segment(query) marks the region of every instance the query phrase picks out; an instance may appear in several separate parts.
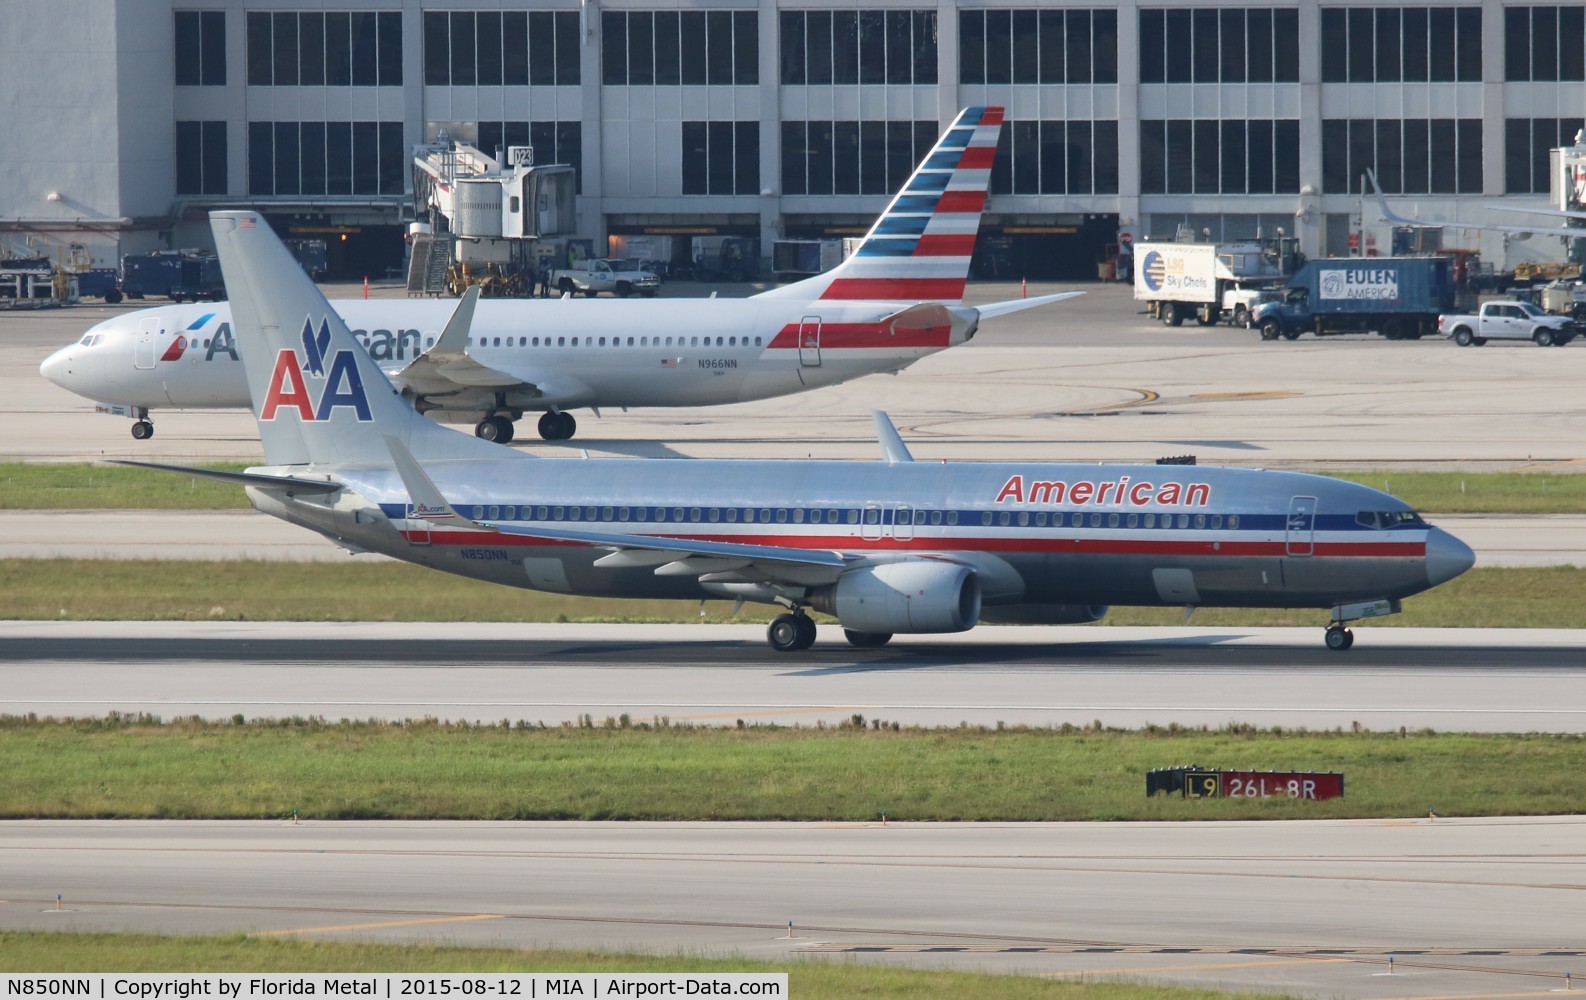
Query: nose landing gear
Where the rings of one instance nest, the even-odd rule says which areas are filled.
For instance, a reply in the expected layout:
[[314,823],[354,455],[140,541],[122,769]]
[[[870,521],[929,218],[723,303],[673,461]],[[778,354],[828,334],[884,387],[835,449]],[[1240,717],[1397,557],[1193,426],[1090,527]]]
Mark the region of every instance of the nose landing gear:
[[1335,622],[1327,627],[1325,634],[1325,643],[1329,649],[1336,651],[1346,651],[1353,645],[1354,637],[1353,631],[1340,622]]

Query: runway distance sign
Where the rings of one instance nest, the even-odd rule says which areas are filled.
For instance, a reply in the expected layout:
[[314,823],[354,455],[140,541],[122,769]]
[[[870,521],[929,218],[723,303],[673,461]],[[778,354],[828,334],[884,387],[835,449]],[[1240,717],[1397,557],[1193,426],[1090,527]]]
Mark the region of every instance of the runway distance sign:
[[1228,771],[1186,771],[1183,792],[1185,798],[1291,798],[1317,801],[1341,797],[1344,793],[1343,773],[1339,772],[1292,772]]

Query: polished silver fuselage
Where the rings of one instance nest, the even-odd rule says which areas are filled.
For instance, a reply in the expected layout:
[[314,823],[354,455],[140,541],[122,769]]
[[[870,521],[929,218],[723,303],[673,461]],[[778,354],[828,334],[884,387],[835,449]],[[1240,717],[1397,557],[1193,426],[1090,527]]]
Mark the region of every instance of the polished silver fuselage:
[[408,519],[408,496],[396,474],[384,469],[325,469],[348,488],[328,497],[283,499],[273,491],[249,490],[260,509],[370,551],[494,583],[591,596],[689,598],[723,596],[709,575],[665,576],[651,568],[596,566],[609,547],[532,536],[533,529],[575,529],[654,538],[687,538],[859,555],[873,562],[941,556],[974,566],[989,614],[997,606],[1150,605],[1313,607],[1406,597],[1468,569],[1471,551],[1456,539],[1418,519],[1402,501],[1367,487],[1313,475],[1207,467],[1088,465],[546,459],[495,463],[428,463],[427,470],[462,517],[512,527],[513,535]]

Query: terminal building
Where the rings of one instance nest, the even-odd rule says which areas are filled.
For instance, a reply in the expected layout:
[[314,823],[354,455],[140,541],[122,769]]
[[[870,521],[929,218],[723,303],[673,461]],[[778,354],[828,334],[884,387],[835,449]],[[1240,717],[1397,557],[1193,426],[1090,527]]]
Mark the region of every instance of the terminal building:
[[[210,245],[205,214],[213,208],[257,208],[284,234],[327,239],[332,277],[393,276],[404,268],[404,227],[414,216],[412,147],[446,133],[488,151],[529,144],[537,161],[577,168],[577,232],[601,255],[625,237],[745,236],[759,240],[860,235],[959,107],[1002,104],[1008,113],[974,265],[980,277],[1076,280],[1101,275],[1120,238],[1170,237],[1185,227],[1215,242],[1286,233],[1308,256],[1389,253],[1389,226],[1359,178],[1374,167],[1397,213],[1428,219],[1513,223],[1489,205],[1548,206],[1551,148],[1573,144],[1586,116],[1586,9],[1578,3],[1372,4],[1310,0],[1257,7],[1218,2],[1006,3],[989,0],[461,0],[54,0],[6,6],[0,77],[13,109],[0,150],[0,254],[82,242],[102,265],[129,251]],[[1564,239],[1447,229],[1444,246],[1475,248],[1497,266],[1565,256]]]

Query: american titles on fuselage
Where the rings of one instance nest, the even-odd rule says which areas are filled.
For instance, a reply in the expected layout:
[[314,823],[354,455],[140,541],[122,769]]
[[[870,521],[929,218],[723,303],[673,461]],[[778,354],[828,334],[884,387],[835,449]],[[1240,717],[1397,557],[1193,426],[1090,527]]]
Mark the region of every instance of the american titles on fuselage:
[[1016,474],[1009,477],[997,495],[995,503],[1099,505],[1127,505],[1141,507],[1153,504],[1160,506],[1207,506],[1211,498],[1210,484],[1169,482],[1159,484],[1148,481],[1131,482],[1131,476],[1124,475],[1113,481],[1097,481],[1032,480],[1027,484],[1023,475]]

